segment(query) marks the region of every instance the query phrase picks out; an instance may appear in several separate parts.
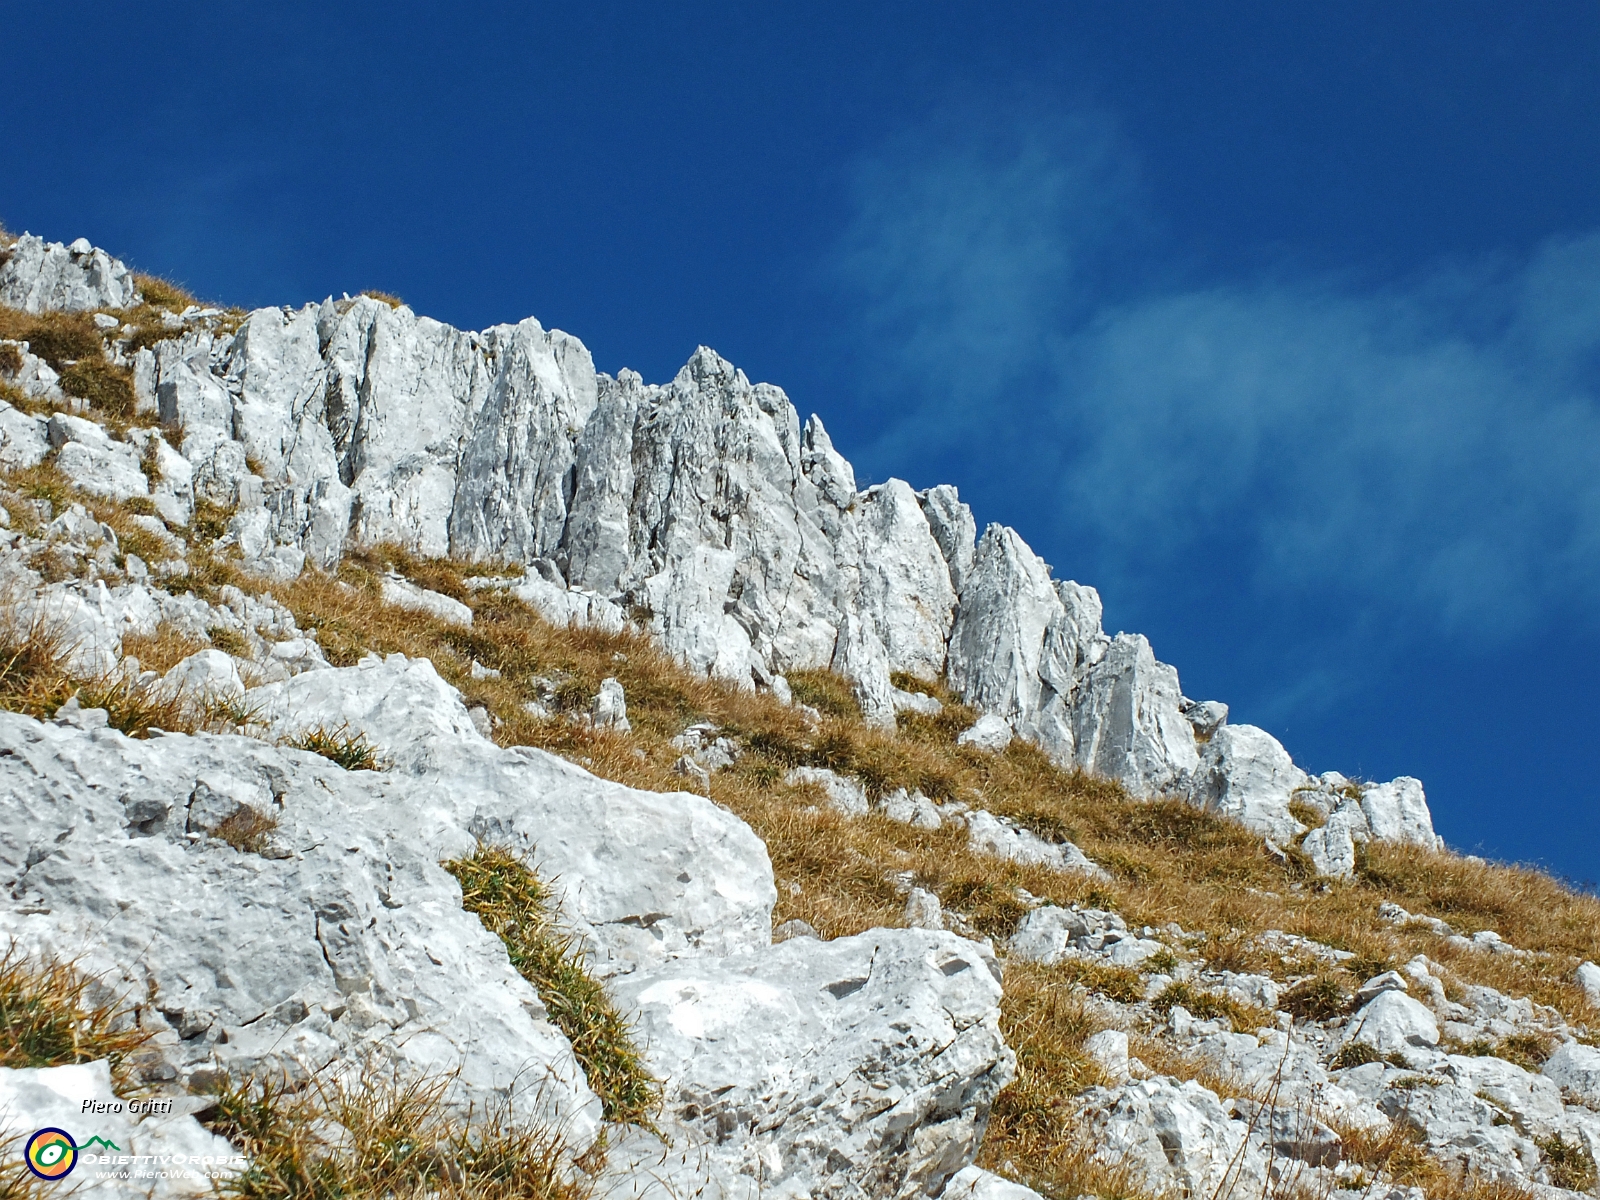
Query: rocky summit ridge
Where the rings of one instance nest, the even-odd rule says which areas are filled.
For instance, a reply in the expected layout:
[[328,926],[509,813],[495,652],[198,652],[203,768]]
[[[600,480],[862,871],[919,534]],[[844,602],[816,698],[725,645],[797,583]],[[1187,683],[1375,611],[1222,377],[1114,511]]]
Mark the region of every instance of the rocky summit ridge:
[[[1019,1059],[1003,1033],[1002,1001],[1020,980],[1068,1005],[1079,1089],[1054,1101],[1083,1142],[1078,1178],[1107,1195],[1403,1197],[1461,1195],[1488,1185],[1548,1199],[1593,1189],[1600,1146],[1600,1059],[1584,1016],[1600,1007],[1600,972],[1387,903],[1381,922],[1430,947],[1335,998],[1323,983],[1364,960],[1328,942],[1274,928],[1218,957],[1213,935],[1175,923],[1131,927],[1096,887],[1136,870],[981,801],[877,785],[841,766],[801,763],[772,781],[816,795],[811,813],[960,838],[961,853],[1086,887],[1081,904],[1009,887],[1010,926],[992,938],[903,871],[904,924],[821,940],[803,921],[772,930],[780,883],[766,842],[710,794],[749,742],[704,722],[674,732],[680,792],[629,787],[539,748],[495,744],[495,723],[420,657],[370,655],[343,667],[271,592],[375,547],[494,568],[462,586],[528,606],[573,636],[641,630],[686,670],[822,721],[790,681],[828,670],[847,682],[862,725],[881,734],[967,706],[951,750],[979,764],[1016,741],[1152,806],[1177,799],[1319,890],[1355,885],[1363,854],[1432,855],[1443,849],[1418,780],[1366,783],[1304,771],[1265,730],[1228,723],[1226,704],[1189,699],[1142,635],[1105,632],[1094,588],[1058,579],[1012,528],[977,525],[954,488],[891,481],[862,490],[820,421],[702,346],[668,384],[597,372],[581,341],[533,321],[462,332],[374,295],[242,313],[189,304],[153,310],[146,282],[101,249],[25,236],[0,245],[0,307],[21,315],[86,314],[123,401],[72,381],[81,359],[24,338],[0,338],[0,489],[6,529],[0,569],[10,630],[49,639],[64,671],[230,716],[216,731],[131,737],[78,699],[39,715],[0,711],[0,934],[31,961],[70,961],[110,994],[144,996],[139,1084],[183,1098],[176,1111],[106,1128],[159,1154],[235,1159],[201,1095],[228,1080],[286,1079],[298,1088],[357,1068],[448,1080],[448,1104],[558,1131],[565,1174],[596,1196],[1028,1198],[1064,1171],[1061,1135],[1030,1160],[973,1164]],[[628,1021],[660,1100],[651,1121],[619,1123],[558,1012],[465,901],[458,865],[487,845],[534,863],[588,972]],[[0,1124],[73,1126],[80,1106],[121,1086],[101,1062],[0,1068]],[[380,581],[383,605],[467,634],[475,607],[395,572]],[[194,586],[180,533],[207,524],[248,586]],[[1580,998],[1565,1010],[1477,982],[1471,964],[1513,963]],[[209,644],[158,675],[128,656],[128,644],[168,628]],[[122,539],[82,503],[29,497],[20,481],[38,469],[127,514]],[[573,721],[625,738],[629,698],[611,677]],[[190,1195],[203,1187],[178,1177],[104,1182],[116,1194]]]
[[[218,329],[215,310],[181,314],[170,338],[127,355],[139,408],[182,434],[155,447],[165,477],[151,489],[137,468],[142,449],[109,443],[94,426],[65,417],[8,419],[0,462],[30,467],[55,450],[59,467],[85,488],[118,498],[148,492],[165,518],[187,524],[197,497],[236,510],[227,532],[246,560],[277,576],[336,564],[349,546],[393,542],[419,554],[522,564],[519,592],[554,621],[614,627],[638,620],[691,669],[785,695],[787,671],[828,667],[852,681],[865,721],[892,728],[898,702],[893,675],[947,679],[958,696],[1063,763],[1121,781],[1134,795],[1177,794],[1284,841],[1307,831],[1288,809],[1294,797],[1332,814],[1312,852],[1336,869],[1366,837],[1433,843],[1432,821],[1420,783],[1407,777],[1350,796],[1342,775],[1307,776],[1270,733],[1227,723],[1227,705],[1190,700],[1141,634],[1105,634],[1097,591],[1053,574],[1013,528],[992,524],[978,537],[972,512],[948,484],[919,491],[897,478],[858,492],[854,473],[815,414],[804,421],[779,387],[751,382],[712,350],[701,346],[669,384],[647,386],[635,372],[598,373],[580,340],[532,320],[467,333],[366,295],[292,309],[261,309]],[[67,248],[24,235],[0,271],[0,302],[24,309],[115,309],[133,301],[128,269],[82,240]],[[50,368],[28,357],[24,370],[35,380]]]

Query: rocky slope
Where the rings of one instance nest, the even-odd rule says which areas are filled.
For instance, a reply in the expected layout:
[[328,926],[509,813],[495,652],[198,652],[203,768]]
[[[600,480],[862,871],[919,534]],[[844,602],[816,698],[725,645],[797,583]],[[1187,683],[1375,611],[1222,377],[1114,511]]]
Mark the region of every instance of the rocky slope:
[[[1050,1098],[1052,1133],[1033,1159],[984,1161],[1057,1195],[1065,1177],[1098,1191],[1227,1195],[1452,1195],[1490,1184],[1537,1194],[1593,1188],[1600,1147],[1600,1057],[1586,1023],[1600,1003],[1600,970],[1567,955],[1387,904],[1379,920],[1412,953],[1389,968],[1321,937],[1251,929],[1219,955],[1215,930],[1128,922],[1111,901],[1146,869],[972,789],[887,784],[834,751],[752,779],[815,802],[781,821],[869,831],[881,857],[836,866],[890,880],[905,904],[900,924],[822,940],[798,920],[772,931],[780,884],[762,837],[709,795],[761,739],[688,717],[669,731],[681,792],[629,788],[540,749],[513,745],[423,658],[373,655],[339,668],[278,593],[374,544],[500,566],[449,596],[394,572],[377,582],[383,605],[473,649],[479,600],[530,605],[576,637],[644,628],[688,672],[764,698],[826,741],[824,715],[796,701],[789,681],[828,667],[850,682],[862,725],[885,742],[971,706],[943,752],[979,771],[1027,744],[1142,797],[1179,796],[1310,904],[1358,885],[1363,855],[1440,856],[1421,784],[1307,776],[1264,730],[1227,724],[1225,704],[1190,701],[1142,636],[1105,633],[1094,589],[1058,580],[1010,528],[977,528],[953,489],[892,482],[862,492],[820,423],[704,348],[665,386],[597,374],[581,342],[532,322],[466,334],[369,296],[238,315],[199,307],[153,316],[129,271],[102,250],[23,237],[0,252],[0,304],[25,314],[90,313],[107,363],[131,381],[131,413],[68,396],[66,371],[25,339],[0,342],[3,583],[11,635],[48,633],[64,671],[228,715],[218,732],[131,738],[76,701],[36,717],[0,712],[0,931],[31,959],[68,959],[138,1005],[150,1041],[139,1079],[181,1100],[226,1078],[318,1079],[363,1065],[449,1078],[455,1107],[507,1105],[519,1120],[558,1131],[600,1195],[961,1196],[1024,1200],[1032,1192],[972,1164],[1018,1060],[1001,1035],[1003,994],[1049,996],[1076,1086]],[[649,1072],[662,1083],[658,1133],[608,1124],[572,1042],[445,869],[482,842],[523,854],[553,889],[562,920],[635,1030]],[[0,1069],[5,1128],[72,1122],[71,1106],[110,1094],[103,1068]],[[625,689],[608,677],[578,713],[548,690],[522,707],[623,757],[658,752],[631,730]],[[977,912],[973,887],[932,891],[896,832],[915,849],[993,871],[989,908],[1013,914],[1002,930]],[[147,1153],[227,1155],[184,1111],[117,1128]],[[359,739],[384,770],[349,770],[293,744],[330,731]],[[157,676],[128,657],[128,645],[164,635],[209,645]],[[1488,985],[1506,965],[1573,998],[1563,1009]],[[232,582],[195,577],[204,527]],[[72,483],[82,500],[26,484],[32,469]],[[244,841],[228,832],[255,814],[268,832]],[[1346,997],[1323,986],[1341,970],[1361,985]],[[471,657],[469,680],[500,676]]]
[[[783,695],[788,671],[828,666],[852,680],[866,721],[892,727],[897,704],[894,673],[948,681],[963,699],[1044,748],[1054,760],[1120,780],[1133,794],[1178,793],[1283,841],[1307,831],[1287,807],[1295,796],[1331,817],[1308,849],[1331,874],[1349,869],[1353,842],[1371,837],[1433,842],[1431,819],[1419,782],[1407,778],[1351,796],[1342,776],[1308,777],[1267,732],[1226,723],[1226,705],[1191,701],[1142,635],[1105,633],[1095,589],[1056,579],[1014,530],[993,524],[977,537],[972,513],[948,485],[917,492],[898,479],[862,491],[816,415],[803,422],[780,388],[758,383],[703,346],[667,385],[597,373],[581,341],[531,320],[470,334],[366,296],[294,309],[261,309],[219,328],[217,311],[193,309],[172,321],[173,337],[128,355],[140,409],[182,435],[120,444],[72,417],[6,420],[0,462],[30,466],[55,450],[57,466],[85,487],[118,498],[149,493],[166,519],[186,524],[197,498],[237,509],[229,533],[245,557],[275,575],[336,563],[349,545],[394,542],[420,554],[524,564],[523,594],[557,622],[644,623],[691,668]],[[133,301],[128,270],[82,241],[66,247],[23,236],[0,271],[0,302],[29,310],[117,308]],[[137,467],[145,454],[159,459],[163,480],[150,490]],[[38,382],[50,368],[26,354],[18,375]]]

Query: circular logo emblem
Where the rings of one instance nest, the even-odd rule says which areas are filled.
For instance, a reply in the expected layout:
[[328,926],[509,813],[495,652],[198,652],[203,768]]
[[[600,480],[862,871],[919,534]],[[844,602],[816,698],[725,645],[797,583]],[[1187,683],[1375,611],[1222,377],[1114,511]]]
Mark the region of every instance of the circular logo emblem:
[[70,1174],[77,1162],[78,1152],[72,1138],[66,1131],[55,1128],[44,1128],[35,1132],[28,1140],[25,1153],[27,1164],[34,1175],[47,1180],[59,1180]]

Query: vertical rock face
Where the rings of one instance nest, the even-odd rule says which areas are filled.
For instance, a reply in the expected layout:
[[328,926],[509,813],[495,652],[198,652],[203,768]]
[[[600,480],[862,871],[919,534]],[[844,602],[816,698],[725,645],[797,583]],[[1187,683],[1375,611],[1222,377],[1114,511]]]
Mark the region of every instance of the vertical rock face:
[[[423,554],[518,562],[530,569],[518,588],[556,618],[614,626],[631,615],[695,670],[786,695],[785,671],[832,666],[850,678],[868,721],[894,726],[893,672],[947,680],[963,699],[1066,764],[1118,779],[1136,795],[1177,794],[1278,837],[1300,832],[1286,805],[1306,777],[1264,731],[1226,726],[1226,705],[1185,699],[1174,668],[1159,662],[1142,636],[1104,633],[1098,593],[1073,581],[1059,581],[1014,529],[992,524],[978,541],[971,511],[947,484],[917,492],[898,479],[862,491],[816,415],[804,422],[780,388],[758,383],[703,346],[666,385],[648,385],[632,371],[598,375],[582,342],[531,320],[470,334],[365,296],[291,309],[258,309],[230,336],[184,326],[133,362],[142,405],[181,427],[182,485],[156,501],[176,515],[201,499],[236,508],[234,542],[273,573],[336,563],[349,545],[391,541]],[[36,310],[124,305],[136,298],[127,268],[84,242],[65,247],[23,237],[0,268],[0,302]],[[1419,783],[1406,779],[1368,788],[1351,826],[1375,837],[1433,844],[1432,821]],[[0,411],[0,459],[35,462],[43,438],[31,417]]]
[[50,310],[73,311],[124,307],[137,301],[137,288],[131,272],[120,262],[81,237],[66,247],[26,233],[10,246],[0,250],[0,304],[34,313]]
[[1060,612],[1060,603],[1051,584],[1049,568],[1011,528],[991,524],[984,533],[963,588],[960,609],[951,634],[949,654],[950,682],[971,704],[1015,723],[1037,711],[1040,691],[1039,670],[1045,632]]

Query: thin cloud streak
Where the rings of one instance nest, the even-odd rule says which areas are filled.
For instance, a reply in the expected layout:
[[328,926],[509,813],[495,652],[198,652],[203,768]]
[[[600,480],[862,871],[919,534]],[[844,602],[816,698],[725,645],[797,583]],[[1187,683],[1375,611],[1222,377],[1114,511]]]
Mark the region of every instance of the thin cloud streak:
[[1097,569],[1145,588],[1217,556],[1263,600],[1312,597],[1356,628],[1386,622],[1450,637],[1514,637],[1553,617],[1593,613],[1600,584],[1600,233],[1549,241],[1516,263],[1446,264],[1425,276],[1379,287],[1308,275],[1154,286],[1127,283],[1151,277],[1133,159],[1106,122],[1082,117],[976,143],[968,130],[933,129],[903,140],[861,169],[855,218],[830,268],[855,305],[865,350],[882,373],[876,384],[906,397],[870,454],[878,462],[963,453],[1013,457],[1020,487],[1052,500],[1031,540],[1093,547]]

